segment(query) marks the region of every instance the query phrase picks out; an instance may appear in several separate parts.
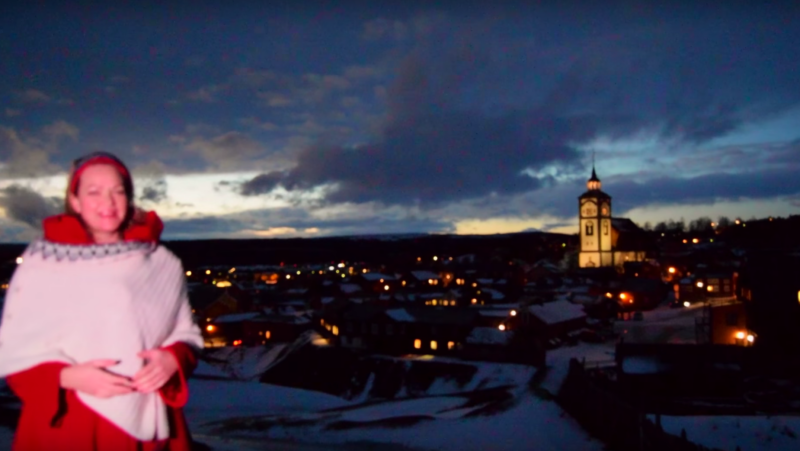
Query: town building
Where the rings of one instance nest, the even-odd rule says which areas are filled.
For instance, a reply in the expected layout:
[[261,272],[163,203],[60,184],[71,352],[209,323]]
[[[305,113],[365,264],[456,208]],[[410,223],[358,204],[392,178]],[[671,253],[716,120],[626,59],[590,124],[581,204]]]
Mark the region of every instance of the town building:
[[626,262],[633,262],[644,261],[649,248],[648,237],[634,222],[627,218],[612,218],[612,197],[601,190],[601,183],[593,166],[591,178],[587,182],[587,191],[579,197],[579,225],[580,243],[579,264],[580,268],[607,267],[621,267]]

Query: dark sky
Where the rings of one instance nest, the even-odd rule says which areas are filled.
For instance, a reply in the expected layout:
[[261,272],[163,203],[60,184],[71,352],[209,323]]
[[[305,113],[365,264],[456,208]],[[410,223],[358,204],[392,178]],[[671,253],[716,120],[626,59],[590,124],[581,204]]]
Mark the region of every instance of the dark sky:
[[640,222],[703,216],[784,216],[800,213],[800,48],[800,9],[795,2],[604,2],[598,6],[590,2],[510,2],[501,7],[455,2],[257,2],[192,2],[70,7],[55,1],[0,9],[0,196],[2,241],[23,240],[35,235],[40,217],[58,210],[69,160],[92,149],[116,152],[134,169],[142,207],[157,209],[167,221],[166,238],[325,235],[421,232],[490,233],[534,229],[576,232],[577,200],[590,173],[593,151],[604,190],[614,197],[614,213]]

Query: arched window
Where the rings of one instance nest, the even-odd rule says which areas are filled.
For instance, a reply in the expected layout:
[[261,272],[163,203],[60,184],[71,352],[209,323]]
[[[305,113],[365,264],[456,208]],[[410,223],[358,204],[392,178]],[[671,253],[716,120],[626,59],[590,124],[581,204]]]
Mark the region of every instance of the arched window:
[[588,222],[585,227],[585,232],[586,236],[592,236],[594,232],[594,225],[592,222]]

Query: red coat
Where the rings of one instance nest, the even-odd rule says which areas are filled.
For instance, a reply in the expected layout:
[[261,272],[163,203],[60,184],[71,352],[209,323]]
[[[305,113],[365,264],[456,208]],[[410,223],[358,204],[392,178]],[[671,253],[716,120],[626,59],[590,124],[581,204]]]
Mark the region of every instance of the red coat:
[[[193,348],[183,343],[177,343],[163,349],[172,352],[179,364],[179,370],[160,390],[160,394],[166,405],[170,428],[170,438],[166,440],[142,442],[131,436],[83,404],[72,390],[60,388],[60,372],[66,365],[59,362],[44,363],[24,371],[7,376],[7,384],[22,401],[22,410],[12,447],[12,451],[154,451],[158,450],[181,451],[190,451],[192,442],[182,410],[188,399],[187,379],[198,363]],[[78,221],[72,217],[61,215],[45,219],[44,224],[45,238],[56,242],[78,244],[90,242],[88,236]],[[163,226],[159,218],[152,212],[143,216],[142,220],[124,232],[125,239],[146,240],[158,240]]]
[[81,403],[74,391],[60,388],[60,372],[66,365],[62,363],[45,363],[7,377],[7,383],[22,401],[23,405],[12,448],[13,451],[151,451],[166,449],[170,451],[191,451],[191,440],[182,409],[188,399],[187,377],[194,369],[197,362],[193,350],[182,342],[166,348],[178,359],[180,369],[160,391],[162,398],[167,405],[170,422],[170,439],[165,441],[140,442]]

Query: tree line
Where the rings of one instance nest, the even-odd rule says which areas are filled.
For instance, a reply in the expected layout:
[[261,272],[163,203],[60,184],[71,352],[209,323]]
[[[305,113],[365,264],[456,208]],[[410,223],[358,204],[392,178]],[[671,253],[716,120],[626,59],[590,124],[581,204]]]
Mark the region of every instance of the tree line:
[[[659,222],[653,226],[650,222],[645,222],[642,228],[647,231],[662,232],[696,232],[700,233],[713,231],[717,228],[724,228],[735,224],[736,220],[732,220],[725,216],[720,216],[716,222],[706,215],[691,221],[687,224],[683,218],[677,221],[671,220]],[[751,220],[755,220],[754,216]]]

